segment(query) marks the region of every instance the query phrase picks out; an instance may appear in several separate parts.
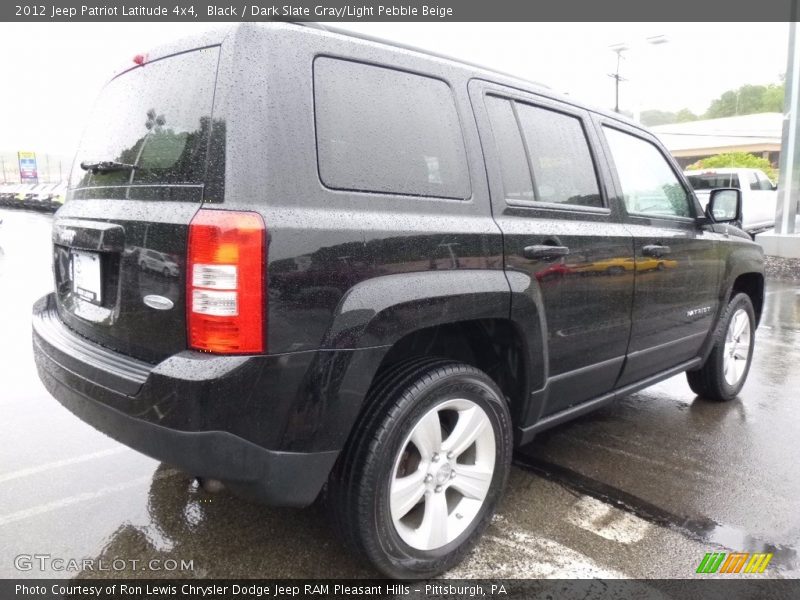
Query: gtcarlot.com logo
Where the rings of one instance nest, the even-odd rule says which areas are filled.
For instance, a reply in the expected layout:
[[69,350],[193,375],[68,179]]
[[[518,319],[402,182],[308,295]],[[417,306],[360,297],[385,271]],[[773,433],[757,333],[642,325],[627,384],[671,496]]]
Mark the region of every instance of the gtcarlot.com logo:
[[110,559],[74,558],[55,557],[49,554],[20,554],[15,557],[14,564],[15,568],[20,571],[31,571],[35,570],[44,571],[72,572],[93,571],[190,571],[194,570],[193,560],[175,559],[153,559],[147,560],[127,559],[115,557]]
[[716,573],[727,574],[738,574],[742,573],[746,574],[763,573],[774,555],[770,553],[706,553],[696,570],[697,573],[710,574]]

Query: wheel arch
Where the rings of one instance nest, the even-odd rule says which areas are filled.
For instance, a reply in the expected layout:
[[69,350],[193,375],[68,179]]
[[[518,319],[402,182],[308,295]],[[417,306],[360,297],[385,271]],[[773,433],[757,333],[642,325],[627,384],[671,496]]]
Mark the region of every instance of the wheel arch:
[[[375,382],[383,372],[399,362],[425,356],[445,358],[469,364],[487,373],[507,398],[514,423],[523,422],[531,409],[531,391],[542,387],[546,378],[547,353],[545,324],[542,301],[537,282],[523,273],[498,270],[461,270],[390,275],[363,281],[349,290],[339,303],[334,320],[325,337],[324,348],[382,348],[383,356],[368,372],[352,373],[353,378]],[[362,400],[347,432],[358,423],[366,408]]]

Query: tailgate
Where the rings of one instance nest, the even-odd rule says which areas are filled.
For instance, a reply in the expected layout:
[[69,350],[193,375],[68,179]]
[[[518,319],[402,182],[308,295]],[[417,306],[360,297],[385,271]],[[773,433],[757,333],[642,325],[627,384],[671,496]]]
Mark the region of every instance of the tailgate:
[[54,223],[53,230],[55,284],[58,313],[66,324],[81,335],[119,352],[154,363],[186,348],[185,298],[186,294],[185,256],[189,222],[200,205],[186,203],[91,200],[69,202]]
[[116,77],[104,88],[93,111],[73,165],[67,202],[59,211],[53,225],[54,272],[58,314],[67,326],[90,340],[127,355],[154,363],[187,348],[186,319],[186,255],[189,222],[204,202],[221,202],[222,196],[220,165],[224,165],[224,124],[213,119],[213,104],[219,49],[218,45],[184,52],[145,63]]

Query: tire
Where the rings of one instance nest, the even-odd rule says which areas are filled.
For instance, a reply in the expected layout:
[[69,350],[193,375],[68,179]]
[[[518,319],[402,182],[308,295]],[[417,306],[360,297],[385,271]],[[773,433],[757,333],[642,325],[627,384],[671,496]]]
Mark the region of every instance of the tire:
[[[718,401],[729,401],[736,397],[745,383],[751,364],[754,344],[755,322],[754,310],[749,296],[743,293],[738,293],[730,300],[721,317],[715,335],[715,343],[711,352],[703,366],[697,370],[686,372],[687,380],[692,391],[701,397]],[[738,327],[743,327],[742,333],[736,338]],[[746,335],[747,339],[741,340]]]
[[166,278],[169,277],[170,273],[169,269],[165,267],[162,271],[162,275]]
[[[490,521],[507,480],[512,451],[512,426],[507,404],[496,384],[483,372],[466,364],[440,359],[418,359],[387,370],[374,384],[364,404],[368,407],[332,473],[326,492],[326,503],[336,529],[347,546],[368,559],[385,576],[406,579],[433,577],[457,565],[474,545]],[[472,424],[483,424],[474,429],[475,436],[450,434],[460,425],[458,432],[470,432]],[[475,498],[468,498],[461,490],[468,489]]]
[[623,273],[625,269],[623,267],[617,266],[612,266],[607,269],[606,273],[610,276],[614,276],[619,275]]
[[665,269],[665,265],[663,262],[659,262],[656,267],[657,272],[658,271],[662,271]]

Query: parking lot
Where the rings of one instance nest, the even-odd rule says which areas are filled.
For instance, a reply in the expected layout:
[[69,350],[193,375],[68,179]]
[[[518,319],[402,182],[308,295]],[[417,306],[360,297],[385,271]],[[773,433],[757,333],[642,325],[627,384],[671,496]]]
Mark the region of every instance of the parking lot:
[[[750,377],[738,400],[722,405],[695,398],[681,375],[542,435],[518,452],[505,498],[489,531],[467,560],[450,577],[692,577],[706,551],[772,552],[774,556],[763,577],[800,577],[800,516],[797,511],[800,488],[797,395],[800,382],[800,283],[770,281]],[[34,368],[30,340],[30,304],[51,288],[50,215],[0,209],[0,363],[3,377],[0,392],[0,546],[0,577],[85,576],[289,577],[370,577],[376,574],[341,550],[318,505],[305,510],[273,509],[249,503],[225,493],[207,494],[189,477],[110,440],[63,409],[41,386]],[[38,554],[65,559],[126,560],[122,570],[59,573],[49,564],[20,571],[18,556]]]

